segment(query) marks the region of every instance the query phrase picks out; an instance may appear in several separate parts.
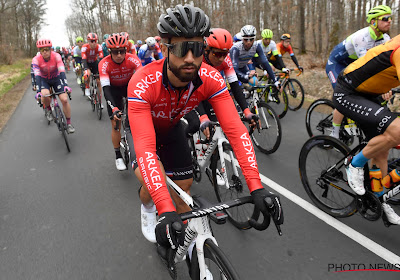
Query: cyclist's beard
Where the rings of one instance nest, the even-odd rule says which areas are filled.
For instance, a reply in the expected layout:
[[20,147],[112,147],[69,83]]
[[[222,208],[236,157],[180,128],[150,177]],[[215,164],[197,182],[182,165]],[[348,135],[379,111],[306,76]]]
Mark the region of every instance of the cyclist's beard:
[[[169,61],[169,67],[173,74],[182,82],[189,82],[194,80],[198,72],[201,65],[197,65],[193,63],[191,64],[185,64],[179,67],[173,64]],[[182,67],[189,67],[187,66],[191,66],[195,68],[195,71],[192,73],[184,73],[182,69],[184,68]]]

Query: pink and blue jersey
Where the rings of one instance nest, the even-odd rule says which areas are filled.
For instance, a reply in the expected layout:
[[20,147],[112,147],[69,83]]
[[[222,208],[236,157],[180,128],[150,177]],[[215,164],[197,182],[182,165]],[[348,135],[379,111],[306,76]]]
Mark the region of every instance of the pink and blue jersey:
[[49,80],[54,78],[60,75],[61,72],[65,73],[65,69],[64,64],[60,55],[60,54],[56,53],[52,51],[50,57],[49,61],[44,60],[43,56],[40,54],[36,55],[32,60],[32,65],[33,71],[35,76],[39,76],[42,78],[48,79]]

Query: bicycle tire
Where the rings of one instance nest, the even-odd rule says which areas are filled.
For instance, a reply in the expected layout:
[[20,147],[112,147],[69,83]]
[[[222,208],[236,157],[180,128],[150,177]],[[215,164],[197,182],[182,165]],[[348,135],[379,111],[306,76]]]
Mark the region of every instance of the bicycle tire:
[[[225,160],[225,167],[223,170],[222,167],[218,151],[212,157],[210,166],[212,173],[212,182],[217,199],[220,202],[229,201],[241,197],[250,195],[249,191],[239,165],[234,155],[231,145],[224,142],[223,147],[223,152]],[[224,210],[228,216],[228,220],[236,227],[239,229],[250,229],[249,220],[251,218],[258,220],[259,212],[255,213],[253,204],[245,204],[240,206]],[[225,173],[228,180],[229,189],[224,185],[222,186],[217,184],[217,171],[219,177]],[[231,156],[233,156],[233,161],[237,168],[239,177],[234,175],[233,170]]]
[[319,135],[308,139],[301,149],[299,160],[299,170],[302,184],[309,197],[317,207],[331,216],[340,218],[352,216],[357,210],[357,203],[356,196],[344,178],[346,173],[344,169],[344,159],[351,149],[339,140],[329,136]]
[[96,85],[94,81],[93,83],[93,76],[91,77],[90,90],[90,100],[92,111],[94,112],[96,107],[95,106],[95,97]]
[[66,119],[60,107],[58,106],[55,107],[57,118],[58,118],[59,128],[64,139],[68,152],[70,152],[71,151],[69,143],[67,133],[68,135],[67,128],[68,130],[67,126]]
[[[267,103],[272,107],[277,114],[280,120],[281,119],[282,119],[286,114],[288,110],[288,97],[285,91],[284,90],[278,91],[272,86],[267,86],[264,92],[265,94]],[[271,95],[273,97],[272,99],[267,95]]]
[[128,170],[129,168],[129,151],[128,144],[125,138],[123,137],[121,137],[120,143],[120,147],[122,150],[122,157],[125,165]]
[[306,126],[307,132],[310,137],[323,134],[324,135],[329,135],[333,129],[332,123],[333,113],[332,113],[335,108],[332,101],[327,99],[318,99],[313,102],[309,107],[306,113]]
[[[265,154],[271,154],[275,152],[279,147],[281,142],[282,136],[282,131],[281,124],[279,118],[274,110],[265,102],[262,101],[258,103],[258,115],[261,122],[261,126],[260,130],[255,129],[251,135],[254,144],[259,150]],[[255,109],[251,108],[251,112],[255,113]]]
[[96,88],[96,92],[95,96],[96,100],[95,102],[96,108],[96,112],[99,120],[101,120],[102,116],[101,99],[101,95],[98,89],[99,88]]
[[293,78],[289,78],[285,83],[283,86],[283,90],[286,92],[288,99],[288,106],[290,110],[295,111],[299,110],[302,106],[304,102],[305,97],[305,93],[304,89],[302,85],[298,80]]
[[[204,244],[203,248],[205,261],[208,269],[211,273],[214,280],[222,279],[233,280],[240,279],[240,278],[234,267],[225,254],[211,239],[207,239]],[[200,280],[200,270],[198,262],[197,250],[194,247],[190,264],[190,275],[192,280]]]

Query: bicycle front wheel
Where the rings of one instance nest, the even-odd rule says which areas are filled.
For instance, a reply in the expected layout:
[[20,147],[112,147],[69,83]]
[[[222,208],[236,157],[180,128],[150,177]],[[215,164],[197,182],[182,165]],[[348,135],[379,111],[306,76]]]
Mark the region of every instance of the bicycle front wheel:
[[[262,152],[266,154],[270,154],[275,152],[279,147],[281,142],[282,134],[281,124],[279,118],[275,112],[268,104],[264,102],[260,102],[258,105],[258,115],[261,122],[261,126],[260,129],[255,129],[251,135],[253,142],[258,149]],[[255,114],[255,109],[253,108],[250,110]]]
[[102,106],[101,99],[101,95],[97,87],[96,90],[95,97],[96,95],[95,103],[97,115],[99,120],[101,120],[102,116],[102,111],[101,104]]
[[274,87],[270,86],[268,87],[267,87],[265,92],[266,100],[268,103],[274,110],[277,114],[280,119],[284,117],[286,114],[288,110],[288,97],[285,91],[284,90],[280,91],[279,91]]
[[290,110],[295,111],[301,108],[304,102],[305,94],[304,89],[302,85],[297,79],[289,78],[283,86],[283,90],[286,92],[288,99],[288,105]]
[[68,140],[67,131],[68,128],[64,114],[62,112],[61,108],[58,106],[55,107],[56,114],[58,118],[59,128],[61,132],[65,142],[68,152],[71,152]]
[[329,136],[320,135],[309,139],[302,147],[299,158],[299,170],[302,183],[308,195],[316,206],[328,214],[335,217],[348,217],[352,215],[356,212],[356,196],[352,190],[348,185],[344,162],[345,157],[350,153],[350,148],[339,140]]
[[[207,239],[204,244],[204,253],[205,263],[207,267],[207,279],[211,279],[218,280],[216,279],[227,280],[231,280],[240,279],[237,273],[227,257],[223,252],[211,239]],[[190,274],[191,274],[191,279],[196,280],[200,280],[200,271],[198,262],[197,251],[195,247],[192,254]]]
[[333,110],[335,109],[332,101],[327,99],[318,99],[311,104],[307,111],[306,116],[306,127],[309,137],[312,137],[318,135],[330,135],[333,129],[332,121],[333,117]]
[[[219,153],[215,153],[212,158],[211,166],[212,174],[212,181],[218,202],[223,202],[233,200],[242,197],[251,195],[245,182],[245,179],[238,162],[230,145],[225,143],[223,145],[223,152],[222,156],[224,157],[225,166],[222,165]],[[258,219],[258,216],[255,217],[254,212],[254,204],[245,204],[243,205],[225,210],[229,220],[234,226],[240,229],[250,229],[249,220],[251,218]]]

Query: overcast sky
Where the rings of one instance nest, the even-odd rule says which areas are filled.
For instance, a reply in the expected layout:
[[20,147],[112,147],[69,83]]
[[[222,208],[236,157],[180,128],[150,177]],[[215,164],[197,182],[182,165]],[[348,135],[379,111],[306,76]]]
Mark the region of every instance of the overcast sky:
[[52,40],[53,46],[69,46],[69,43],[66,30],[65,23],[66,18],[72,13],[70,6],[70,0],[61,0],[63,1],[55,0],[46,0],[47,4],[46,5],[47,10],[46,12],[45,21],[47,25],[44,26],[40,32],[41,38],[48,38]]

